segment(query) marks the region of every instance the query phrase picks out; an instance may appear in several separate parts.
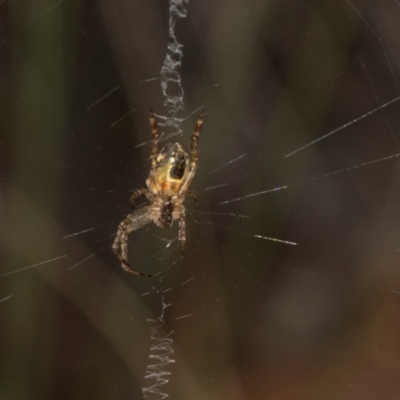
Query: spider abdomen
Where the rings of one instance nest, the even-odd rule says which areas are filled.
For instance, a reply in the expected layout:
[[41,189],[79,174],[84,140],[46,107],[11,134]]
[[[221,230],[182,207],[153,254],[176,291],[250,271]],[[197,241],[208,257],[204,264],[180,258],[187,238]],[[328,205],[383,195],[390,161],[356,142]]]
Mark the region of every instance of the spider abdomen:
[[157,156],[157,164],[156,168],[157,182],[148,181],[148,188],[155,194],[162,194],[164,198],[168,198],[176,194],[180,189],[182,185],[186,180],[189,172],[189,156],[184,146],[179,143],[167,143]]

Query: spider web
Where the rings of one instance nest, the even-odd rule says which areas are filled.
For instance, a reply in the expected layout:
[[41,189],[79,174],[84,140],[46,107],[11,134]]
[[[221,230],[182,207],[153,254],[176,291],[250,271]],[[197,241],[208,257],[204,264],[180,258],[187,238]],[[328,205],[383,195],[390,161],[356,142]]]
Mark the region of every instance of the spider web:
[[[178,19],[186,17],[187,13],[186,6],[189,0],[170,0],[168,32],[169,34],[168,40],[167,53],[160,73],[161,77],[161,86],[164,99],[164,106],[168,113],[164,123],[160,123],[160,127],[173,127],[175,131],[172,136],[182,133],[182,119],[177,117],[177,114],[184,109],[184,91],[182,86],[180,73],[182,64],[183,53],[182,46],[177,40],[175,29]],[[173,331],[168,329],[160,338],[159,333],[159,328],[165,329],[165,310],[172,305],[166,302],[163,288],[161,291],[162,308],[161,313],[156,320],[148,320],[155,325],[150,328],[152,344],[150,348],[149,360],[152,362],[147,365],[145,378],[152,381],[151,385],[143,388],[143,398],[147,399],[158,398],[162,399],[168,397],[168,393],[163,391],[163,386],[168,383],[171,372],[165,368],[176,361],[173,358]]]
[[[399,161],[400,53],[398,44],[400,9],[398,1],[354,2],[337,0],[286,2],[158,2],[121,0],[78,3],[48,0],[24,3],[0,2],[2,50],[1,73],[1,215],[0,311],[2,328],[0,339],[0,398],[54,398],[241,399],[324,398],[333,399],[395,399],[400,397],[399,226]],[[188,145],[200,109],[205,109],[205,123],[201,134],[198,171],[191,187],[198,195],[199,204],[186,200],[187,237],[184,259],[180,258],[176,226],[168,231],[149,225],[129,236],[129,259],[136,269],[153,274],[154,279],[139,279],[123,272],[110,248],[119,222],[130,212],[129,192],[144,185],[149,170],[150,132],[147,112],[154,109],[163,141],[172,140]]]

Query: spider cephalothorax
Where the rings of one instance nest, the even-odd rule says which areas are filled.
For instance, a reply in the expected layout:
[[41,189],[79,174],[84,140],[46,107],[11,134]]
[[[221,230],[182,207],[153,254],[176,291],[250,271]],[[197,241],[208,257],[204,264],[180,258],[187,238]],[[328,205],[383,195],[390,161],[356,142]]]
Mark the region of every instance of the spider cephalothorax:
[[181,143],[167,143],[158,154],[159,133],[152,110],[150,112],[150,124],[153,136],[153,143],[150,157],[151,161],[151,167],[148,179],[146,180],[147,188],[142,188],[135,191],[130,199],[133,206],[136,198],[143,194],[149,199],[150,205],[136,209],[123,220],[120,224],[112,247],[114,252],[121,261],[123,269],[134,274],[142,276],[151,276],[132,269],[128,262],[128,255],[127,240],[129,234],[152,221],[161,228],[170,228],[175,220],[179,220],[179,233],[178,237],[182,254],[186,239],[185,228],[185,208],[183,204],[186,195],[194,199],[197,197],[188,189],[195,175],[198,159],[197,148],[198,140],[203,121],[203,112],[199,117],[191,141],[191,157]]
[[172,201],[167,201],[163,203],[163,204],[160,211],[160,216],[158,220],[158,221],[162,227],[166,228],[170,228],[172,225],[173,220],[173,216],[172,215],[175,207]]

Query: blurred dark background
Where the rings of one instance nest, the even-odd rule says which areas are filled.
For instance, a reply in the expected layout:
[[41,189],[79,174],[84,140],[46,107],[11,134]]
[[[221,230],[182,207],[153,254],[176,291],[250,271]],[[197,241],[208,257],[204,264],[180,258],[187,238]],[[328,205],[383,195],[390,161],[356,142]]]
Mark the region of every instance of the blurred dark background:
[[[186,200],[187,230],[186,257],[181,259],[177,243],[177,226],[168,231],[150,225],[130,235],[129,256],[136,269],[156,275],[151,280],[125,274],[110,248],[118,225],[130,211],[130,191],[144,186],[149,170],[149,109],[167,117],[159,76],[167,52],[169,11],[168,1],[85,1],[0,1],[0,185],[0,399],[137,399],[146,398],[197,399],[400,399],[400,320],[399,217],[400,90],[400,7],[397,1],[262,1],[258,0],[194,1],[185,4],[188,16],[177,21],[174,32],[182,47],[181,85],[184,91],[183,134],[173,138],[188,145],[200,108],[205,109],[205,122],[200,141],[199,167],[192,188],[198,194],[199,204]],[[255,235],[294,242],[297,246],[259,238]],[[170,380],[165,385],[157,386],[157,378]],[[160,361],[165,367],[150,367]]]

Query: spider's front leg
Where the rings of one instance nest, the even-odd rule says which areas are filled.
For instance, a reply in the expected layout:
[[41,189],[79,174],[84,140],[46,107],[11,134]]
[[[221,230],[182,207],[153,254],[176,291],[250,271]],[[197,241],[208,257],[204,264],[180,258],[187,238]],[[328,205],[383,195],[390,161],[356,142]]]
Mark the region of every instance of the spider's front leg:
[[122,268],[126,271],[136,275],[141,276],[151,277],[151,275],[143,273],[132,268],[128,262],[128,238],[129,234],[138,229],[139,229],[151,221],[149,211],[149,207],[147,206],[138,209],[130,214],[119,224],[116,236],[112,246],[113,251],[121,262]]
[[[205,113],[201,112],[196,124],[193,134],[191,138],[191,156],[190,169],[189,173],[181,187],[179,191],[179,195],[186,193],[194,177],[197,168],[198,158],[198,142],[201,130],[204,120],[204,114]],[[189,196],[193,198],[193,195],[189,194]]]
[[152,132],[153,142],[150,156],[152,169],[155,169],[157,165],[158,145],[159,137],[159,133],[158,129],[153,112],[154,111],[150,110],[149,117],[150,125]]
[[199,137],[204,120],[204,114],[202,111],[197,121],[191,140],[191,168],[195,167],[197,166],[198,158],[198,154],[197,150]]

